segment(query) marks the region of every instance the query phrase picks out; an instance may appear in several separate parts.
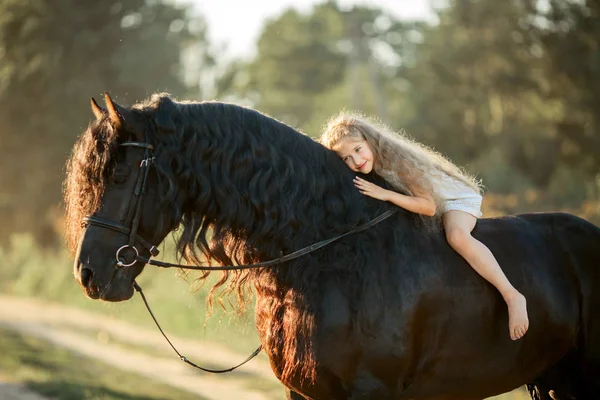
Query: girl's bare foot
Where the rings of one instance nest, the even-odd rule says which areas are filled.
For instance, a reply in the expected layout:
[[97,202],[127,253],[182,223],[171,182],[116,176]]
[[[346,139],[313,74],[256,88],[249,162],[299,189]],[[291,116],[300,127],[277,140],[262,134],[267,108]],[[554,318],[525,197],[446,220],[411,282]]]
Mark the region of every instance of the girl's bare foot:
[[509,332],[512,340],[517,340],[523,337],[528,329],[529,323],[525,298],[522,294],[515,290],[504,297],[508,307],[509,319]]

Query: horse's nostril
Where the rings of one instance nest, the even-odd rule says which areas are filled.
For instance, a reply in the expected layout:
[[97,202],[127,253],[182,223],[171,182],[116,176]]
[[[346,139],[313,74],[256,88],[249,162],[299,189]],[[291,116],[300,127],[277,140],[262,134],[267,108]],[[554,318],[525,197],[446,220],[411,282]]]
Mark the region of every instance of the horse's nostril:
[[93,271],[85,267],[81,269],[81,273],[80,275],[81,279],[81,283],[84,287],[88,287],[91,282],[93,275]]

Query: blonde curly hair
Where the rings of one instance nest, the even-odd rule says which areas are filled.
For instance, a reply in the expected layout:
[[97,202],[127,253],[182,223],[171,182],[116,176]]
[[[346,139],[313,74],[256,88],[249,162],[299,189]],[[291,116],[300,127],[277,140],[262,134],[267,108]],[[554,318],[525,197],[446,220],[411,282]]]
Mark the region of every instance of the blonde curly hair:
[[422,193],[430,195],[439,209],[443,201],[436,193],[434,186],[438,184],[440,178],[445,174],[465,184],[479,194],[483,193],[480,182],[434,150],[408,137],[404,132],[398,133],[393,131],[386,126],[358,113],[348,113],[344,112],[330,119],[318,141],[328,148],[337,151],[342,147],[343,141],[350,139],[355,140],[365,139],[374,154],[373,170],[397,190],[407,194]]

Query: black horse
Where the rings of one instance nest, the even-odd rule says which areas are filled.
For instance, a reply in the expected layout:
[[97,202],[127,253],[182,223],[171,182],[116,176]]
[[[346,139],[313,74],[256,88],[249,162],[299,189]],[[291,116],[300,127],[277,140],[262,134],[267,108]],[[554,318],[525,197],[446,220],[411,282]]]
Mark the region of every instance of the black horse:
[[[491,248],[511,281],[527,297],[531,323],[525,338],[514,342],[509,339],[506,305],[496,290],[473,271],[447,244],[439,222],[400,210],[382,222],[280,266],[225,273],[218,285],[238,296],[255,289],[257,331],[276,375],[286,387],[289,399],[482,399],[527,384],[533,398],[554,399],[600,399],[600,291],[593,290],[600,285],[600,228],[569,214],[532,214],[480,220],[473,234]],[[134,250],[147,257],[171,230],[181,227],[177,251],[190,262],[198,263],[204,257],[222,264],[247,264],[272,259],[361,226],[393,207],[360,194],[352,184],[353,174],[335,154],[294,129],[251,109],[215,102],[177,102],[159,93],[146,102],[125,109],[106,96],[106,110],[91,102],[96,118],[78,140],[69,161],[65,188],[68,234],[72,248],[77,250],[74,273],[89,297],[109,301],[123,301],[133,296],[133,281],[146,265],[131,258]]]

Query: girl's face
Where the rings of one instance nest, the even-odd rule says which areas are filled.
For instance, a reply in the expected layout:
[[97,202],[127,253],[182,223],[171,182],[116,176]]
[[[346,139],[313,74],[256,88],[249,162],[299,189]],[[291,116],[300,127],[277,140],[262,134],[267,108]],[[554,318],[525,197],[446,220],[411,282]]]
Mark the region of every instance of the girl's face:
[[366,140],[353,138],[349,138],[342,140],[340,148],[336,152],[349,167],[352,171],[359,172],[366,174],[370,173],[373,169],[373,165],[374,159],[373,152]]

